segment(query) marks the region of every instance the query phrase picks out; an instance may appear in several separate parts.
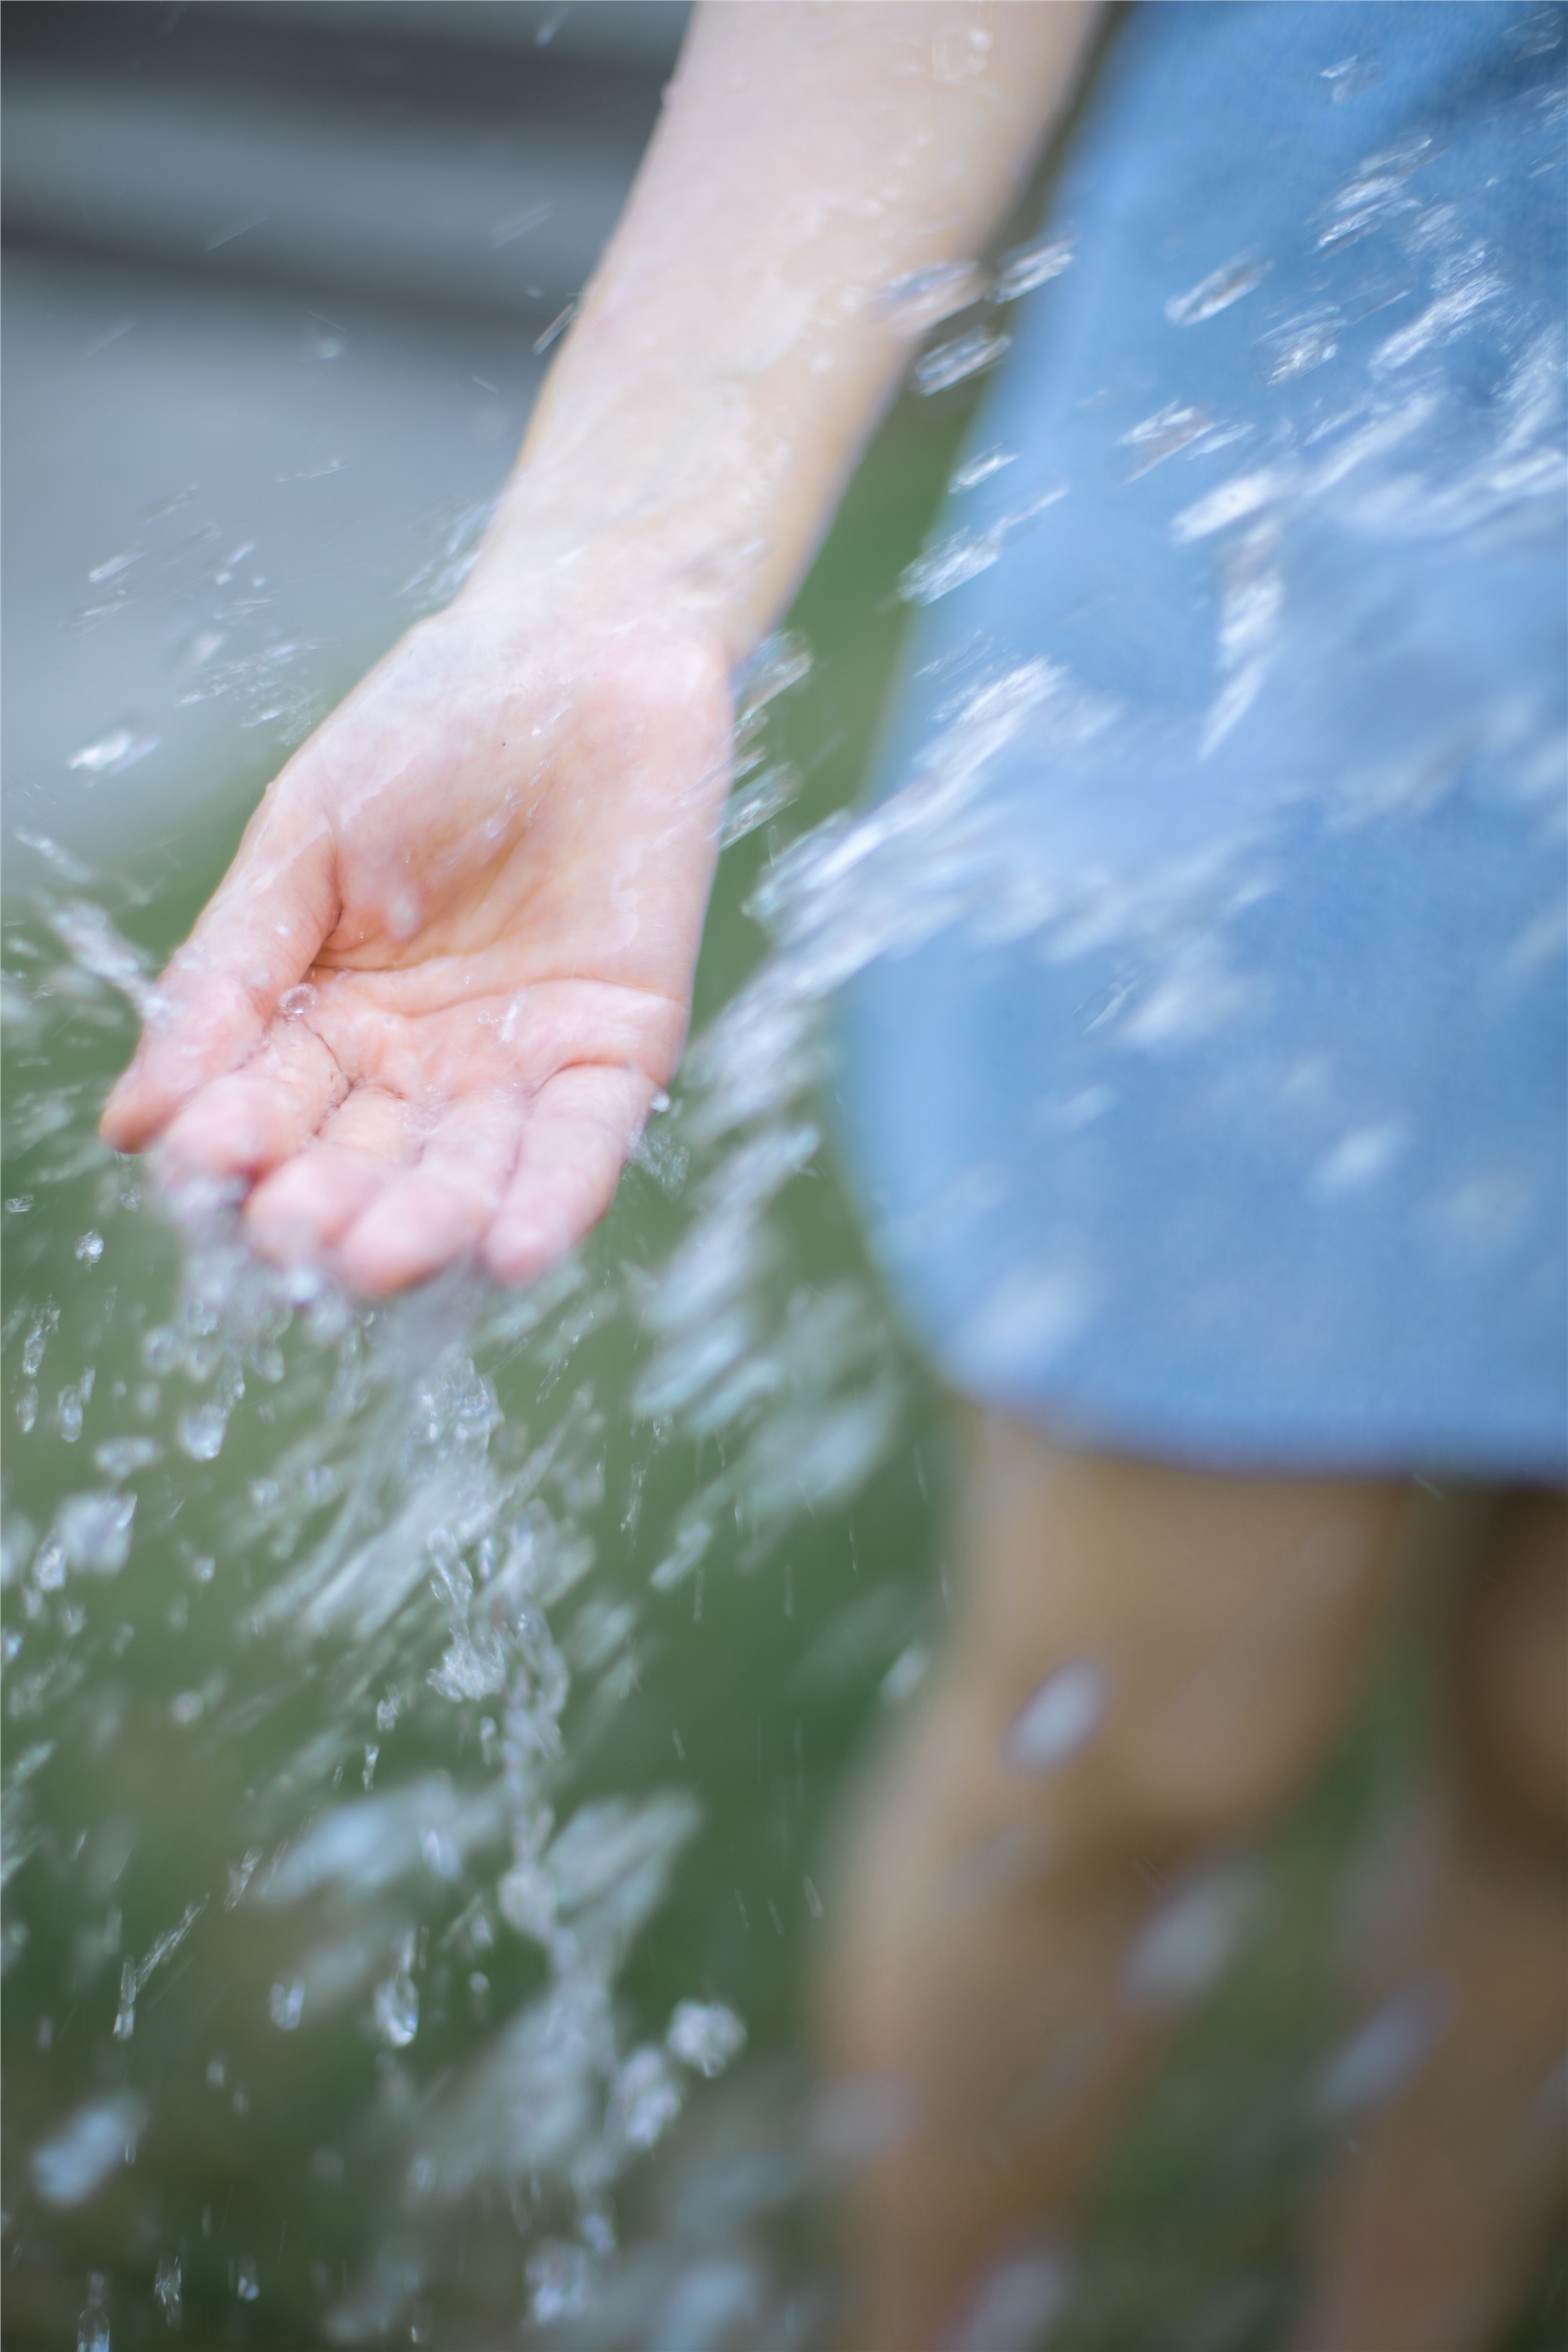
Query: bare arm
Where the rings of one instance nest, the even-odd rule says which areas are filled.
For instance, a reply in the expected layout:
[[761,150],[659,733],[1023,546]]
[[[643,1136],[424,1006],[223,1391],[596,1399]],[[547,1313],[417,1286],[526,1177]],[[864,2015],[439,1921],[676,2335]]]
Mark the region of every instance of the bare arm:
[[1016,197],[1069,90],[1096,9],[1079,0],[1015,0],[1001,5],[874,0],[732,0],[701,9],[631,199],[537,407],[492,540],[488,573],[501,584],[510,562],[533,563],[544,543],[607,531],[635,541],[661,572],[679,583],[692,615],[715,620],[740,653],[784,610],[906,364],[919,310],[887,299],[900,281],[972,257]]
[[504,1279],[527,1279],[602,1214],[653,1097],[679,1060],[729,769],[731,669],[784,607],[909,355],[909,325],[888,289],[973,253],[1014,196],[1071,83],[1093,12],[1077,0],[731,0],[701,9],[634,194],[547,383],[473,577],[451,607],[406,635],[282,771],[255,814],[230,872],[163,981],[163,1003],[103,1117],[108,1140],[246,1187],[252,1232],[275,1255],[326,1260],[363,1289],[396,1288],[477,1249]]

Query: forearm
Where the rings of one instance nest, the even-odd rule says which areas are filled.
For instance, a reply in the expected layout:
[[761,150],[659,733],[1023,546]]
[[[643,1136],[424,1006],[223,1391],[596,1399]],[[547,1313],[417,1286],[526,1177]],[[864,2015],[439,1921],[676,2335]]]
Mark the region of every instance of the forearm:
[[1016,196],[1071,87],[1095,8],[1091,1],[837,0],[729,0],[700,8],[668,104],[628,205],[542,393],[484,553],[476,589],[504,597],[512,573],[547,563],[568,572],[593,542],[615,544],[634,593],[639,579],[715,628],[738,658],[783,611],[908,360],[911,320],[886,293],[910,274],[971,257]]

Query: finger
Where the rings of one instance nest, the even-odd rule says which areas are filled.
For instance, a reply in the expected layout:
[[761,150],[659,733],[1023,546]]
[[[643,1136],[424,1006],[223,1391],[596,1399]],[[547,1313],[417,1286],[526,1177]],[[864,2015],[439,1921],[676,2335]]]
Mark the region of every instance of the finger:
[[201,1089],[174,1118],[163,1139],[161,1156],[173,1171],[256,1177],[307,1145],[347,1090],[348,1079],[324,1040],[300,1022],[277,1023],[258,1055],[241,1070],[218,1078]]
[[322,1127],[314,1143],[283,1163],[255,1188],[245,1212],[254,1245],[265,1255],[283,1264],[312,1261],[325,1255],[394,1178],[418,1160],[426,1123],[410,1102],[379,1087],[357,1087]]
[[485,1240],[484,1258],[500,1279],[512,1284],[530,1281],[582,1239],[610,1206],[623,1166],[636,1144],[655,1091],[651,1080],[638,1068],[582,1065],[560,1073],[543,1087],[534,1099],[517,1167]]
[[426,1278],[472,1252],[491,1222],[513,1168],[528,1108],[527,1097],[521,1091],[493,1089],[465,1097],[446,1113],[429,1134],[418,1165],[387,1185],[343,1236],[338,1258],[345,1279],[372,1295],[399,1289]]
[[119,1150],[142,1150],[203,1086],[250,1060],[261,1043],[281,996],[306,974],[337,919],[332,840],[324,821],[292,803],[263,806],[227,877],[159,982],[157,1007],[149,1018],[132,1063],[109,1096],[100,1126],[105,1140]]

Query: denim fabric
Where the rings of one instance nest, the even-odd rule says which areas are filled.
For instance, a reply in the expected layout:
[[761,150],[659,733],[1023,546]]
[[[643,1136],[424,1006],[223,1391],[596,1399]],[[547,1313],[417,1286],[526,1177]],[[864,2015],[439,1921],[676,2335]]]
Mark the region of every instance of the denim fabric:
[[914,1329],[959,1387],[1082,1442],[1237,1469],[1447,1469],[1487,1477],[1568,1478],[1568,881],[1563,399],[1568,256],[1563,8],[1229,1],[1137,8],[1114,39],[1059,188],[1048,233],[1075,241],[1067,271],[993,316],[1015,335],[929,555],[906,585],[921,603],[878,785],[909,796],[923,846],[907,884],[933,908],[923,943],[872,962],[842,998],[838,1106],[876,1242]]

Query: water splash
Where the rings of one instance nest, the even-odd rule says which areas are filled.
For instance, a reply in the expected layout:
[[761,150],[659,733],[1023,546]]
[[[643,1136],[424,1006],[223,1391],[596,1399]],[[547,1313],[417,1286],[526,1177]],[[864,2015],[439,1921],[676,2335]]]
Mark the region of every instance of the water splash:
[[946,389],[995,365],[1010,347],[1012,338],[1004,332],[977,329],[932,348],[917,362],[912,372],[912,383],[917,393],[929,395]]
[[[68,897],[47,890],[13,972],[10,1036],[42,1077],[7,1095],[12,1150],[70,1218],[63,1265],[5,1332],[16,1395],[35,1446],[81,1445],[102,1478],[29,1521],[14,1492],[6,1541],[8,1718],[59,1730],[6,1756],[5,1868],[18,1884],[68,1797],[68,1757],[99,1777],[174,1741],[195,1782],[244,1757],[245,1790],[178,1861],[156,1839],[86,1844],[68,1901],[73,1979],[107,2005],[99,2030],[125,2085],[37,2142],[33,2179],[45,2203],[92,2202],[142,2136],[177,2130],[191,2100],[218,2100],[232,2134],[254,2134],[276,2071],[348,2027],[377,2068],[339,2113],[360,2197],[398,2227],[304,2295],[328,2341],[369,2341],[449,2281],[454,2238],[495,2201],[524,2244],[536,2311],[606,2291],[618,2248],[617,2183],[669,2138],[747,2042],[737,2011],[696,1983],[637,2032],[620,1985],[703,1815],[688,1789],[579,1793],[584,1760],[637,1693],[647,1613],[672,1580],[616,1590],[630,1523],[651,1560],[723,1553],[754,1573],[801,1516],[852,1496],[890,1443],[900,1404],[890,1339],[863,1289],[795,1289],[769,1222],[821,1144],[799,1107],[809,1064],[782,1066],[733,1102],[712,1077],[661,1113],[647,1160],[656,1198],[686,1231],[651,1268],[569,1263],[523,1297],[500,1296],[466,1274],[375,1310],[253,1261],[222,1192],[174,1201],[173,1225],[89,1133],[95,1087],[61,1073],[59,1038],[82,1030],[113,1055],[157,995],[107,886],[78,879]],[[774,641],[742,681],[737,808],[785,808],[787,764],[768,757],[768,714],[809,667],[804,646]],[[185,2011],[189,1980],[244,1988],[226,2036],[279,2054],[244,2075]],[[211,2264],[193,2250],[146,2291],[161,2310],[210,2307]],[[632,1432],[607,1423],[595,1367],[632,1351],[641,1365]],[[721,1465],[655,1509],[659,1456],[719,1442]],[[241,2246],[228,2257],[229,2304],[301,2294]],[[152,1868],[169,1907],[142,1923],[138,1889]],[[28,1927],[16,1916],[6,1962],[32,1966]],[[129,1318],[104,1272],[136,1267]],[[470,2039],[450,2057],[459,1998]],[[47,1455],[21,1484],[48,1491]]]
[[892,326],[899,333],[915,337],[976,301],[984,290],[984,278],[974,263],[962,260],[932,265],[910,272],[879,289],[868,305],[869,315]]
[[1003,256],[992,293],[992,299],[1001,304],[1018,299],[1064,273],[1075,258],[1076,239],[1072,235],[1058,233],[1026,246],[1016,248]]
[[67,765],[92,781],[121,774],[158,749],[160,739],[155,735],[139,732],[133,725],[123,723],[69,756]]
[[1201,323],[1226,310],[1260,287],[1270,265],[1266,257],[1244,253],[1232,258],[1184,292],[1170,297],[1164,304],[1165,317],[1173,325],[1184,327]]

